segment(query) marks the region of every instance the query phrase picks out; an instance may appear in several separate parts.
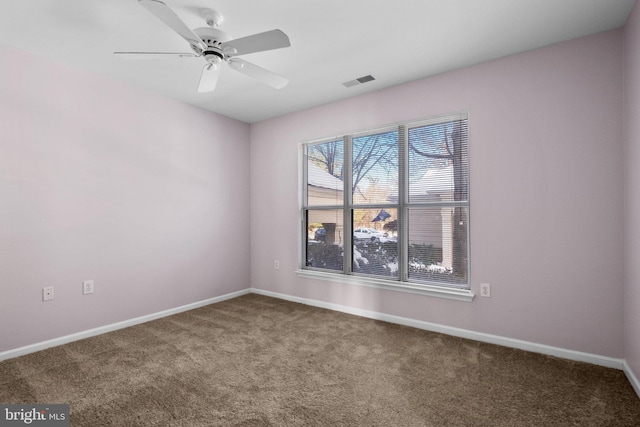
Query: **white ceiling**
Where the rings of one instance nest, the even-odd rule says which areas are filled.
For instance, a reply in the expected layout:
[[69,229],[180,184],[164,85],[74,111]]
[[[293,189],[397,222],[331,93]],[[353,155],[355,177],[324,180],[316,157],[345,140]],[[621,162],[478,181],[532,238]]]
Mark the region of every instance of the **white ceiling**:
[[[201,94],[196,91],[203,63],[203,58],[171,58],[148,60],[126,60],[112,55],[113,51],[190,51],[187,43],[134,0],[1,0],[0,5],[0,42],[41,56],[104,75],[231,117],[250,123],[528,50],[622,26],[636,0],[263,0],[163,0],[192,28],[205,26],[198,12],[202,7],[216,9],[226,17],[220,28],[235,38],[278,28],[289,36],[292,47],[242,56],[247,60],[289,78],[290,84],[280,91],[261,84],[224,66],[216,92]],[[346,89],[342,83],[368,74],[375,75],[376,81]]]

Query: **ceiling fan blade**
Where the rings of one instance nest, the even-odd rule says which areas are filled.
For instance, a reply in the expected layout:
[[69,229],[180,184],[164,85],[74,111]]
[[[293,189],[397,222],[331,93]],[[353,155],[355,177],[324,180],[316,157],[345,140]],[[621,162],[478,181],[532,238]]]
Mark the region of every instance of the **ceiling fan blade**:
[[166,4],[158,0],[138,0],[140,5],[144,7],[177,33],[182,37],[189,42],[191,46],[197,47],[201,51],[207,47],[204,43]]
[[194,53],[168,52],[124,52],[118,51],[113,53],[113,55],[126,59],[157,59],[171,57],[179,58],[188,57],[200,57]]
[[270,86],[277,89],[282,89],[287,85],[289,81],[288,79],[263,68],[239,58],[233,58],[228,61],[231,68],[257,80]]
[[288,47],[291,45],[288,36],[280,30],[277,29],[232,40],[221,44],[223,51],[230,57],[263,51]]
[[220,64],[216,65],[217,64],[206,63],[202,71],[201,77],[198,88],[198,92],[202,93],[214,91],[216,87],[220,71]]

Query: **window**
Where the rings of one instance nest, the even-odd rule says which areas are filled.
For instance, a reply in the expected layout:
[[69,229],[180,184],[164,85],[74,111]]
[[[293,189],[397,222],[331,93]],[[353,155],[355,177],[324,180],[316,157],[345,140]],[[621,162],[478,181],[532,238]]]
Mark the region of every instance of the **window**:
[[315,277],[329,278],[338,275],[367,279],[374,283],[416,291],[435,288],[469,290],[469,258],[468,253],[469,205],[468,118],[465,112],[413,122],[408,122],[377,130],[346,135],[332,139],[302,144],[303,194],[301,212],[303,228],[301,273],[313,273]]

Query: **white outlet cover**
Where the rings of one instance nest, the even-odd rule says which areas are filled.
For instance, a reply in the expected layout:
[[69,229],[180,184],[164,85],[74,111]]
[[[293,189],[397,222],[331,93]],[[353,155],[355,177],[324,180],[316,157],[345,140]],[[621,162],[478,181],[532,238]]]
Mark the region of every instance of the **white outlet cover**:
[[54,299],[54,288],[52,287],[46,287],[42,288],[42,300],[45,301],[49,301]]
[[488,297],[487,298],[491,296],[491,292],[490,285],[489,283],[481,283],[480,286],[480,296],[484,297]]
[[83,294],[92,294],[94,291],[94,281],[92,280],[86,280],[84,281],[83,282]]

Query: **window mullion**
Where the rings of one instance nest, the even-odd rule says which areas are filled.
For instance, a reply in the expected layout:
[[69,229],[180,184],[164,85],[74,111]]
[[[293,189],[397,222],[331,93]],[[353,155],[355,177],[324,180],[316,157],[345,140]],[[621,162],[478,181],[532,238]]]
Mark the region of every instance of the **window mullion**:
[[398,129],[399,160],[398,164],[399,172],[398,201],[398,231],[398,279],[401,281],[408,281],[408,229],[407,225],[408,213],[406,205],[408,194],[408,151],[407,147],[408,135],[408,128],[404,125],[400,125]]
[[343,268],[344,274],[352,274],[353,258],[353,231],[352,208],[352,169],[352,137],[348,135],[343,138],[344,163],[343,166],[343,218],[344,230],[343,253]]
[[302,172],[302,199],[300,204],[302,207],[300,217],[300,234],[299,261],[299,265],[306,265],[308,245],[308,170],[308,145],[303,145],[301,152]]

